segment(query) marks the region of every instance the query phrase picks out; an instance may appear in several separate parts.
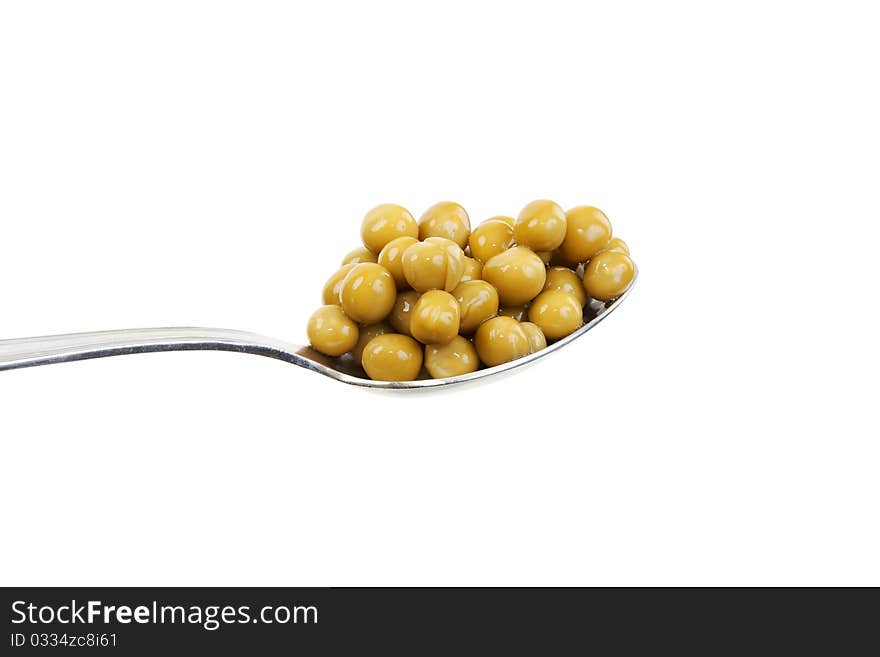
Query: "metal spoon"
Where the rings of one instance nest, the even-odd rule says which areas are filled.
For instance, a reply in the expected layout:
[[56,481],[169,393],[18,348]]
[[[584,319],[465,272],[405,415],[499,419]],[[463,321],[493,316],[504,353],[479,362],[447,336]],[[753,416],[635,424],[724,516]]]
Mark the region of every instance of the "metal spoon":
[[372,388],[401,389],[431,388],[472,381],[511,370],[534,362],[556,351],[584,335],[617,308],[633,288],[632,284],[627,292],[612,302],[605,303],[592,301],[584,308],[584,325],[573,333],[528,356],[497,366],[455,377],[436,379],[426,378],[408,382],[371,381],[352,357],[330,358],[312,349],[261,335],[232,329],[178,328],[128,329],[15,339],[0,340],[0,370],[5,370],[102,357],[153,352],[200,350],[232,351],[270,357],[294,364],[348,384]]

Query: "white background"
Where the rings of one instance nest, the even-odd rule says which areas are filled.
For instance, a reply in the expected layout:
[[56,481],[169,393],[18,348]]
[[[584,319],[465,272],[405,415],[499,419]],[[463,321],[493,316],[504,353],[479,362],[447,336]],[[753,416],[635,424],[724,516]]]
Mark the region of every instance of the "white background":
[[276,361],[225,353],[162,354],[92,361],[0,373],[0,582],[9,585],[435,585],[880,584],[878,514],[877,275],[880,163],[877,23],[868,3],[661,3],[375,2],[358,3],[224,2],[5,2],[0,12],[0,337],[160,325],[227,326],[300,341],[325,279],[358,240],[359,219],[376,203],[397,201],[418,214],[437,200],[459,200],[475,222],[543,197],[604,208],[641,268],[640,284],[617,314],[562,353],[496,383],[429,394],[388,395],[351,388]]

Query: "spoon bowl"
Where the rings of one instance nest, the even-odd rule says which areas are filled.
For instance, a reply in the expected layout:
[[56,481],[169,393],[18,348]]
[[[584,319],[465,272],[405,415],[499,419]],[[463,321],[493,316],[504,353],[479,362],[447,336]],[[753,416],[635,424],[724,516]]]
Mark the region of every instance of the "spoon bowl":
[[633,283],[623,295],[607,303],[591,301],[584,308],[584,325],[569,335],[528,356],[493,367],[454,377],[434,379],[425,374],[415,381],[375,381],[369,378],[361,367],[350,355],[334,358],[324,355],[311,348],[240,330],[183,327],[179,328],[128,329],[15,339],[0,340],[0,371],[87,359],[152,352],[204,350],[229,351],[270,357],[296,365],[350,385],[382,389],[420,389],[442,387],[481,379],[525,366],[553,353],[583,336],[616,309],[629,294],[636,282],[637,271]]

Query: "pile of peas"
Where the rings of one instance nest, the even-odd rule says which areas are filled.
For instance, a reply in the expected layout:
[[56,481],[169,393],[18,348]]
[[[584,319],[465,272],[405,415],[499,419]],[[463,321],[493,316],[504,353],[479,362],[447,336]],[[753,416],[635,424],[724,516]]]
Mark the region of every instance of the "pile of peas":
[[362,245],[345,256],[340,269],[329,278],[323,289],[323,304],[308,321],[308,335],[312,348],[334,358],[350,353],[372,380],[409,381],[418,378],[424,368],[432,378],[446,378],[474,372],[483,365],[491,367],[531,354],[577,330],[583,323],[583,309],[591,299],[608,302],[623,294],[633,281],[635,268],[626,243],[612,236],[611,224],[605,214],[593,206],[578,206],[566,211],[553,201],[537,200],[526,205],[515,219],[505,216],[491,217],[471,231],[469,216],[461,205],[444,201],[429,208],[418,221],[400,205],[383,204],[367,212],[361,227]]

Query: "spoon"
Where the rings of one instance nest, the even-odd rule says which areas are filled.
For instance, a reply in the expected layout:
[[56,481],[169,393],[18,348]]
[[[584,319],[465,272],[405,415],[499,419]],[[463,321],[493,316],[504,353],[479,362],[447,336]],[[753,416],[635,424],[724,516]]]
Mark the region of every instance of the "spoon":
[[0,371],[102,357],[153,352],[202,350],[232,351],[275,358],[324,375],[341,382],[358,386],[389,389],[411,389],[437,387],[477,380],[532,363],[558,350],[584,335],[617,308],[633,288],[632,284],[625,293],[611,302],[590,301],[584,309],[584,325],[569,335],[528,356],[493,367],[454,377],[437,379],[427,378],[404,382],[372,381],[350,355],[337,358],[328,357],[310,348],[239,330],[184,327],[171,328],[127,329],[14,339],[0,340]]

